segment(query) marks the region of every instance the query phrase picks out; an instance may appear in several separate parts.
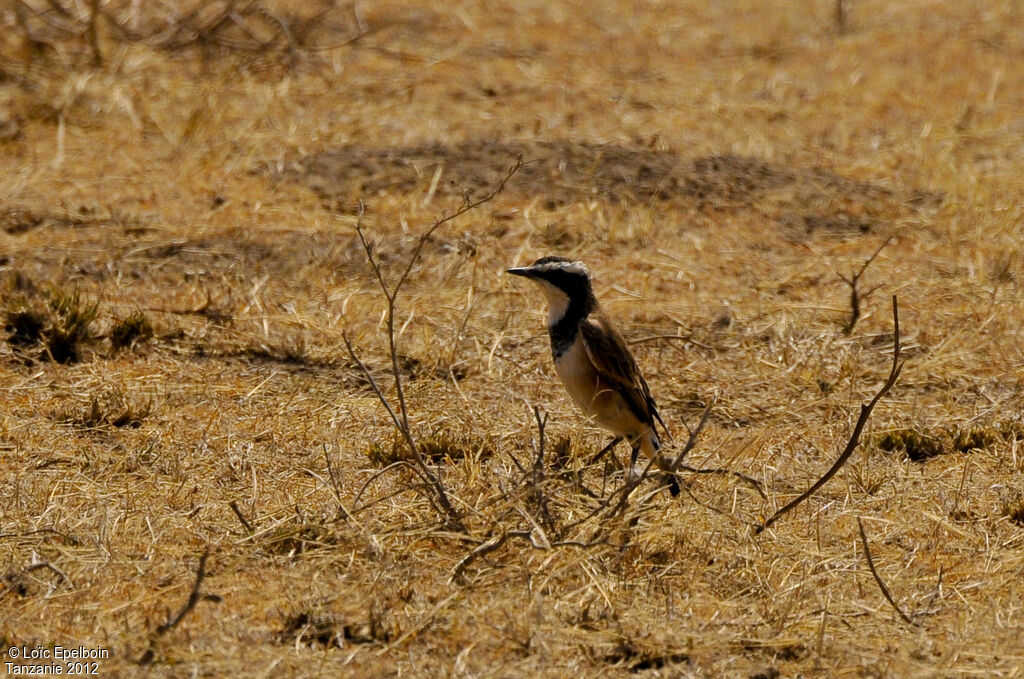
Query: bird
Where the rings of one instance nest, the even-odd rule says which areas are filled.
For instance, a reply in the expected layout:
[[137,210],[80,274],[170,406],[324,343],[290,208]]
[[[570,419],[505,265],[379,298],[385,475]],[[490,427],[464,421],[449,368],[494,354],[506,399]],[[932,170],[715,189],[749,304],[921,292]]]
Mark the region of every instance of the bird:
[[657,422],[668,437],[668,429],[660,415],[654,398],[624,338],[601,308],[593,290],[591,273],[583,263],[561,256],[544,256],[528,266],[507,269],[508,274],[528,278],[539,286],[547,301],[549,310],[547,323],[555,371],[574,402],[583,413],[615,437],[603,453],[624,439],[631,445],[631,474],[640,452],[653,459],[668,476],[670,493],[674,496],[679,493],[679,486],[670,462],[659,451],[663,445],[656,427]]

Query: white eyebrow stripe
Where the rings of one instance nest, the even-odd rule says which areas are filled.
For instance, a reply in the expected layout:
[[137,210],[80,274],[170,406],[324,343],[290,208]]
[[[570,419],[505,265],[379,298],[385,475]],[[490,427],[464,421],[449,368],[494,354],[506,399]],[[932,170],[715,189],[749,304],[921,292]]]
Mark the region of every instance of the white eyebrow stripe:
[[559,270],[586,276],[590,275],[588,270],[582,262],[575,261],[573,262],[549,262],[536,267],[536,271],[543,272]]

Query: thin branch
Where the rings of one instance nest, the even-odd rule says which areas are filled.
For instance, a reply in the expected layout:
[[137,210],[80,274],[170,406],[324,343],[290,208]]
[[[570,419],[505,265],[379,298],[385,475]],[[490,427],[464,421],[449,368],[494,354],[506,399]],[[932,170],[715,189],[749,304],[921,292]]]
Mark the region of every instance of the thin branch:
[[538,451],[533,470],[533,485],[537,488],[543,480],[543,467],[545,447],[545,429],[547,421],[547,416],[546,412],[542,417],[539,407],[534,406],[533,411],[537,425],[539,436]]
[[[376,472],[361,486],[355,497],[353,504],[357,506],[366,489],[375,481],[390,471],[406,466],[413,467],[412,463],[406,460],[397,460]],[[357,508],[352,511],[356,512],[361,511],[361,508]],[[418,470],[414,469],[414,472]]]
[[339,508],[339,516],[341,516],[345,513],[344,504],[341,495],[340,485],[334,471],[327,448],[327,444],[323,443],[323,451],[328,472],[328,473]]
[[917,616],[930,614],[936,599],[941,593],[944,570],[942,565],[940,565],[936,585],[927,604],[922,611],[916,614]]
[[9,583],[6,589],[0,594],[0,598],[13,591],[18,590],[23,586],[24,580],[24,576],[34,571],[44,569],[51,571],[59,577],[62,582],[73,589],[74,587],[70,579],[61,569],[49,562],[40,562],[29,565],[19,573],[8,573],[2,578]]
[[588,466],[592,466],[602,459],[605,455],[613,450],[620,443],[625,439],[621,436],[615,436],[604,448],[591,458],[587,464]]
[[461,580],[465,569],[474,561],[487,555],[503,546],[508,539],[514,537],[525,539],[529,539],[530,531],[524,530],[502,532],[500,535],[494,536],[482,543],[476,548],[460,560],[453,570],[453,579]]
[[[629,470],[629,475],[626,482],[618,491],[619,499],[613,508],[606,516],[604,520],[606,520],[624,513],[628,504],[629,497],[638,486],[647,479],[657,459],[656,453],[648,461],[641,474],[637,476],[632,475],[632,469]],[[615,497],[616,493],[613,493],[610,498]]]
[[539,439],[537,456],[534,464],[529,494],[531,499],[539,511],[543,522],[546,529],[553,534],[558,534],[556,521],[550,510],[550,504],[543,490],[544,480],[545,431],[547,420],[547,413],[542,416],[539,407],[534,406],[533,411],[537,425]]
[[683,464],[678,468],[694,474],[705,475],[713,474],[714,475],[731,475],[751,485],[765,501],[769,499],[764,492],[762,484],[756,479],[740,472],[724,468],[699,468],[693,467]]
[[251,536],[254,532],[251,525],[242,512],[236,501],[233,500],[228,504],[242,525],[247,534]]
[[780,509],[762,524],[755,528],[755,535],[759,534],[776,522],[777,520],[810,497],[834,476],[845,463],[857,448],[861,434],[874,408],[880,399],[885,396],[896,382],[902,370],[904,364],[900,362],[901,348],[897,296],[893,295],[892,300],[894,331],[894,345],[892,365],[889,375],[885,382],[869,403],[861,405],[860,414],[845,448],[831,468],[816,482],[806,491]]
[[684,459],[689,453],[695,445],[697,438],[707,423],[712,408],[717,401],[717,398],[708,404],[703,412],[696,428],[689,432],[689,437],[683,449],[678,455],[672,463],[669,470],[671,473],[675,473],[680,467]]
[[[567,532],[586,523],[615,503],[604,519],[608,519],[624,512],[630,495],[640,484],[648,478],[657,460],[656,454],[650,458],[640,475],[630,476],[624,485],[614,491],[586,515],[564,527],[563,533]],[[674,475],[681,465],[683,460],[695,445],[697,438],[706,424],[713,402],[705,410],[696,428],[690,431],[688,440],[683,449],[668,468],[662,470],[669,475]],[[615,440],[605,449],[609,449],[619,440]]]
[[90,46],[92,53],[92,62],[95,67],[101,66],[103,62],[103,56],[101,50],[99,41],[98,22],[101,15],[101,0],[91,0],[89,19],[87,29],[87,33]]
[[834,19],[835,25],[839,33],[845,33],[847,26],[847,17],[848,13],[847,6],[847,0],[835,0],[834,11]]
[[198,602],[205,599],[219,601],[220,597],[213,595],[201,595],[200,590],[201,586],[206,574],[206,563],[211,549],[207,546],[199,561],[196,574],[196,579],[188,599],[182,609],[174,618],[159,626],[155,629],[157,634],[163,634],[177,626],[184,618],[187,614],[193,610]]
[[865,272],[867,268],[887,245],[893,240],[893,236],[890,235],[863,264],[859,270],[848,278],[842,274],[838,274],[839,278],[848,284],[851,290],[851,316],[848,322],[843,327],[844,334],[850,334],[861,315],[861,302],[866,299],[882,285],[880,284],[870,289],[862,295],[858,289],[858,284],[861,277]]
[[[366,239],[362,227],[362,219],[365,213],[365,206],[361,199],[358,204],[358,216],[355,228],[358,237],[368,260],[373,265],[376,261],[372,251],[372,247]],[[379,266],[372,266],[380,287],[387,300],[391,300],[393,296],[383,278],[382,272]]]
[[[400,400],[399,406],[402,417],[401,421],[367,367],[356,354],[344,329],[342,335],[350,357],[357,363],[370,383],[375,393],[390,415],[395,426],[405,441],[414,462],[417,473],[426,484],[432,488],[436,498],[428,495],[431,504],[445,514],[452,526],[462,529],[461,519],[451,503],[439,479],[429,470],[411,433],[405,408],[404,400]],[[401,397],[401,383],[394,340],[393,325],[389,322],[389,333],[394,375],[399,394]],[[389,308],[393,303],[393,298],[388,298]]]
[[432,505],[446,516],[449,525],[461,531],[466,532],[460,516],[452,504],[438,474],[428,468],[412,431],[399,361],[395,324],[396,300],[401,289],[418,262],[424,246],[433,234],[443,225],[493,199],[503,191],[510,178],[522,167],[523,161],[520,155],[494,190],[478,200],[472,201],[467,199],[461,207],[451,214],[437,219],[418,239],[406,267],[393,286],[389,287],[380,264],[364,232],[362,221],[365,210],[363,203],[359,203],[359,214],[355,229],[367,260],[373,270],[380,289],[386,300],[386,325],[392,376],[394,380],[396,405],[392,405],[378,385],[365,364],[358,357],[344,329],[342,335],[350,357],[357,363],[369,381],[377,397],[385,407],[408,448],[416,470],[421,479],[433,492],[427,495]]
[[692,333],[688,335],[656,334],[628,340],[628,344],[633,345],[656,341],[681,341],[691,343],[695,346],[699,347],[708,351],[715,351],[714,347],[694,339]]
[[396,283],[394,291],[396,295],[410,274],[423,248],[428,240],[439,227],[476,208],[492,200],[503,192],[509,180],[522,168],[524,163],[522,155],[519,155],[499,183],[496,188],[480,199],[473,201],[467,200],[454,212],[435,221],[431,227],[421,236],[405,270]]
[[866,534],[861,518],[857,516],[857,521],[863,548],[871,573],[886,599],[892,607],[904,621],[913,626],[918,626],[920,625],[911,619],[903,612],[895,601],[886,585],[877,572],[870,550]]

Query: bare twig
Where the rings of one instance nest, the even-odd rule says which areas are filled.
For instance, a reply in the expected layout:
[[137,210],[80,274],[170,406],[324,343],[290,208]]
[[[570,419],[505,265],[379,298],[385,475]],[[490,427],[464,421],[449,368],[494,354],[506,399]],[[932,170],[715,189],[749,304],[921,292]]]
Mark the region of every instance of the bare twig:
[[553,534],[557,534],[558,530],[555,518],[551,511],[550,504],[544,490],[544,470],[545,432],[547,417],[546,413],[542,416],[539,408],[534,406],[533,411],[537,425],[539,439],[537,456],[534,464],[530,492],[530,496],[538,511],[545,528]]
[[[442,512],[455,527],[461,527],[461,520],[450,501],[444,488],[440,481],[428,468],[408,426],[407,419],[400,419],[387,398],[383,393],[367,367],[356,354],[346,333],[343,330],[342,335],[349,355],[360,367],[375,393],[390,415],[394,425],[403,437],[410,451],[415,466],[413,468],[424,483],[432,489],[434,495],[427,495],[428,499],[437,511]],[[396,380],[400,383],[400,379],[396,376]],[[388,332],[394,332],[392,327]]]
[[539,407],[534,406],[533,411],[537,425],[539,438],[538,447],[538,451],[533,470],[533,483],[536,488],[543,480],[543,470],[545,446],[545,429],[547,421],[547,416],[546,412],[542,417]]
[[506,531],[498,535],[492,537],[485,541],[459,561],[453,570],[453,577],[457,579],[461,578],[466,568],[474,561],[487,555],[503,546],[509,538],[516,537],[528,539],[530,531],[522,530]]
[[839,278],[848,284],[851,290],[851,314],[850,318],[843,328],[844,334],[850,334],[861,315],[861,303],[882,285],[877,285],[862,294],[858,289],[858,284],[861,277],[872,262],[892,240],[894,236],[889,236],[863,264],[859,270],[848,278],[842,274],[838,274]]
[[0,599],[10,592],[21,589],[24,585],[24,576],[34,571],[45,569],[50,571],[59,577],[62,582],[72,588],[74,588],[73,584],[68,576],[61,569],[49,562],[40,562],[29,565],[19,573],[9,573],[2,577],[8,582],[7,588],[0,594]]
[[806,491],[777,511],[763,523],[755,528],[755,534],[759,534],[776,522],[777,520],[810,497],[834,476],[845,463],[857,448],[862,431],[878,401],[885,396],[896,382],[902,370],[904,364],[900,362],[901,348],[897,297],[893,295],[892,300],[894,331],[894,344],[892,366],[888,377],[883,385],[869,403],[861,405],[860,414],[845,448],[833,465],[825,474]]
[[704,410],[696,428],[690,431],[688,439],[683,449],[672,462],[669,471],[675,473],[680,467],[684,459],[695,446],[697,438],[707,423],[712,408],[717,400],[717,399],[709,403]]
[[92,53],[92,62],[94,66],[98,67],[102,65],[103,59],[99,43],[98,24],[101,14],[100,6],[102,0],[91,0],[90,7],[90,12],[87,29],[87,33],[90,46]]
[[942,565],[940,565],[937,581],[934,589],[924,609],[915,615],[918,616],[930,614],[937,597],[941,594],[944,570]]
[[[413,467],[412,463],[406,460],[397,460],[376,472],[361,486],[355,497],[353,505],[357,505],[366,489],[375,481],[382,476],[390,471],[406,466]],[[361,511],[362,508],[357,508],[352,511],[356,512]]]
[[892,607],[904,621],[911,625],[919,626],[919,624],[910,619],[900,608],[892,596],[886,585],[878,573],[874,564],[866,534],[861,518],[857,516],[857,521],[863,548],[871,573],[886,599]]
[[201,586],[206,574],[206,564],[210,551],[208,546],[200,558],[196,574],[196,579],[187,601],[179,613],[172,619],[163,624],[159,625],[156,629],[157,634],[163,634],[177,626],[184,618],[188,613],[192,611],[200,600],[209,600],[220,601],[219,597],[215,595],[202,595],[200,592]]
[[334,471],[327,448],[327,444],[323,443],[323,451],[330,481],[339,507],[339,516],[343,516],[345,514],[344,503],[341,494],[340,485]]
[[[656,454],[649,459],[640,475],[630,475],[624,484],[606,497],[587,514],[564,527],[563,534],[582,525],[602,514],[607,508],[612,507],[605,515],[603,521],[621,514],[625,511],[630,496],[635,489],[648,478],[657,462]],[[682,461],[695,445],[697,438],[706,424],[713,403],[705,409],[697,426],[689,432],[689,437],[683,449],[666,469],[661,470],[672,478],[682,465]],[[615,439],[605,450],[609,449],[620,440]],[[597,540],[589,544],[597,544],[601,540]]]
[[845,32],[847,25],[847,17],[848,13],[847,4],[847,0],[835,0],[834,11],[834,19],[837,30],[841,33]]
[[699,468],[693,467],[683,464],[678,469],[701,475],[731,475],[751,485],[765,501],[768,499],[764,492],[762,484],[756,479],[750,476],[737,471],[724,468]]
[[677,484],[673,490],[673,494],[678,494],[678,481],[675,476],[683,461],[696,444],[697,439],[707,422],[714,402],[706,407],[698,424],[695,428],[689,431],[688,439],[682,450],[666,468],[660,464],[657,453],[651,457],[640,476],[630,477],[622,490],[618,503],[608,516],[614,516],[624,511],[629,497],[633,490],[648,477],[656,463],[669,478],[670,484]]
[[608,444],[589,460],[588,465],[594,465],[610,452],[620,443],[625,439],[620,436],[615,436]]
[[656,334],[627,340],[629,344],[634,345],[657,341],[680,341],[692,344],[704,350],[714,352],[714,347],[696,340],[691,335]]
[[342,333],[346,348],[352,360],[356,362],[367,378],[376,395],[386,409],[408,449],[418,475],[431,490],[430,501],[444,516],[451,527],[464,532],[465,528],[438,475],[427,466],[413,433],[409,420],[409,413],[400,366],[395,325],[396,301],[402,287],[418,262],[424,246],[439,228],[459,216],[492,200],[503,191],[508,181],[522,167],[523,159],[519,156],[496,187],[488,194],[477,200],[466,199],[462,205],[452,213],[436,219],[426,231],[420,235],[404,269],[393,285],[389,285],[364,231],[362,221],[365,209],[360,201],[358,219],[355,228],[357,235],[386,302],[386,326],[392,377],[394,382],[396,404],[392,404],[384,394],[366,366],[358,357],[346,332]]
[[248,535],[252,535],[254,531],[251,525],[242,512],[236,501],[232,500],[229,504],[229,506],[240,522]]

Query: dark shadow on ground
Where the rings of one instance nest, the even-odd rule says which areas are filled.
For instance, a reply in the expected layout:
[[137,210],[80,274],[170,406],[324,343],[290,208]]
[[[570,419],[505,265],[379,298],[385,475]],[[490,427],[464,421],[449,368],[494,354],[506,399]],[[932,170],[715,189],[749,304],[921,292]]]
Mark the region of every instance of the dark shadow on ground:
[[594,200],[617,204],[681,204],[701,209],[734,211],[748,209],[764,211],[781,225],[797,231],[854,233],[871,231],[882,221],[936,207],[943,198],[938,193],[918,190],[907,191],[847,178],[825,169],[791,167],[750,157],[726,154],[691,159],[672,151],[652,150],[644,147],[552,141],[497,142],[474,140],[450,146],[438,144],[390,148],[348,146],[307,156],[283,177],[309,187],[324,198],[348,207],[376,195],[430,193],[440,197],[479,196],[496,187],[518,155],[527,162],[507,186],[507,193],[538,198],[540,206],[553,210],[564,204]]

